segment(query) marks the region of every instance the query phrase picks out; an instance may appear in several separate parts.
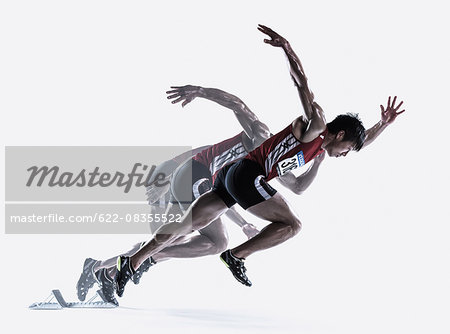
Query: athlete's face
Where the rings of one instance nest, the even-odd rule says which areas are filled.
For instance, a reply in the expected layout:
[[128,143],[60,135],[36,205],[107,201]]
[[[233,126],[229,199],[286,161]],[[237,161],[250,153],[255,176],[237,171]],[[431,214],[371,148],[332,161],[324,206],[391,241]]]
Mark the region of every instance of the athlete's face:
[[327,152],[330,157],[340,157],[344,156],[344,157],[352,150],[354,146],[354,142],[350,141],[344,141],[343,138],[345,134],[345,132],[344,131],[340,131],[330,143],[325,148]]

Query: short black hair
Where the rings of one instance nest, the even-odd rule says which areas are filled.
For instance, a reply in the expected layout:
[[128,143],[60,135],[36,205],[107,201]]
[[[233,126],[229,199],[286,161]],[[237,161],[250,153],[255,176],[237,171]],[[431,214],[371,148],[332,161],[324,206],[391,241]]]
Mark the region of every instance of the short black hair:
[[345,132],[343,140],[346,141],[351,141],[355,143],[354,150],[359,151],[362,147],[366,138],[365,129],[358,115],[353,113],[348,113],[346,114],[338,115],[333,121],[327,124],[327,128],[329,133],[333,134],[337,134],[341,130]]

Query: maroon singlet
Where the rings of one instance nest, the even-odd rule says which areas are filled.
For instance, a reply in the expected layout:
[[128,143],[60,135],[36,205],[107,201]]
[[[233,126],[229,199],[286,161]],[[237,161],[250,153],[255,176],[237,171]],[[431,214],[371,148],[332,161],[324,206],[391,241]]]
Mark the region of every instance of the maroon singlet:
[[267,140],[257,148],[249,153],[245,158],[257,162],[265,172],[265,180],[268,181],[274,178],[282,175],[294,169],[304,165],[324,151],[321,147],[325,135],[327,131],[326,129],[322,134],[312,141],[308,143],[302,143],[296,139],[292,132],[292,123],[284,129]]

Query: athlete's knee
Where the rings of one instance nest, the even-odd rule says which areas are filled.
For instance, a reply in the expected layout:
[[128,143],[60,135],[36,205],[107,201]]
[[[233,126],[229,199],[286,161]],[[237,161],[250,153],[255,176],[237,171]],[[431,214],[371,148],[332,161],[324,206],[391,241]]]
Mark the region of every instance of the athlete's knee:
[[213,244],[214,243],[211,250],[212,254],[211,252],[212,255],[217,254],[219,254],[226,250],[228,245],[228,238],[227,236],[223,236],[219,238],[213,240]]
[[157,244],[161,245],[167,243],[173,236],[172,234],[164,233],[156,233],[153,238],[153,239]]
[[191,223],[192,225],[192,230],[195,231],[199,230],[206,227],[207,226],[212,222],[213,218],[206,214],[200,216],[196,216],[194,219],[193,218]]
[[302,225],[301,221],[296,217],[292,217],[292,218],[289,224],[290,232],[290,236],[292,237],[296,235],[301,231]]
[[153,239],[158,245],[162,245],[167,244],[172,242],[179,237],[186,235],[192,232],[189,224],[183,221],[182,223],[169,223],[161,226],[155,233]]

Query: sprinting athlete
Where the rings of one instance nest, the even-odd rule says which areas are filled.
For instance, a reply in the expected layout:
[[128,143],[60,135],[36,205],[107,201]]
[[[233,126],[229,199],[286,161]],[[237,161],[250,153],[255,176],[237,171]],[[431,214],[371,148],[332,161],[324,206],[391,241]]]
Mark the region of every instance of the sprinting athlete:
[[[157,167],[153,174],[164,173],[166,180],[170,180],[170,196],[166,195],[168,187],[158,187],[154,185],[147,187],[147,195],[150,204],[158,203],[164,205],[170,202],[167,212],[172,209],[172,203],[177,203],[182,211],[186,210],[195,198],[199,197],[203,193],[210,190],[218,171],[222,167],[243,157],[270,136],[269,128],[258,120],[257,116],[237,97],[218,89],[187,85],[182,87],[171,87],[175,90],[167,91],[169,99],[177,98],[173,103],[183,100],[182,107],[196,98],[201,97],[216,102],[232,110],[242,126],[244,131],[233,137],[211,146],[196,149],[194,157],[190,151],[165,162]],[[180,238],[168,248],[163,250],[143,263],[133,276],[133,283],[138,284],[143,273],[156,263],[171,258],[187,258],[218,254],[225,250],[228,243],[228,236],[224,225],[219,218],[209,226],[199,230],[199,235]],[[104,261],[99,261],[89,258],[85,260],[82,273],[77,284],[78,297],[82,302],[86,297],[87,293],[97,279],[102,289],[104,295],[111,303],[118,304],[114,296],[113,279],[117,256]],[[226,214],[234,222],[241,227],[244,233],[250,238],[259,232],[253,224],[248,224],[236,210],[230,209]],[[123,255],[133,255],[144,243],[140,243]]]
[[[128,281],[141,263],[169,245],[181,235],[185,235],[194,230],[206,227],[236,203],[255,216],[270,222],[259,234],[235,248],[223,252],[220,257],[238,281],[247,286],[253,285],[246,275],[244,260],[255,252],[273,247],[295,236],[301,230],[301,221],[290,208],[286,200],[267,183],[271,179],[280,177],[305,164],[324,152],[333,157],[344,157],[352,150],[358,151],[369,144],[405,110],[398,111],[403,102],[396,105],[396,96],[392,102],[390,96],[386,108],[381,105],[381,120],[371,128],[366,130],[356,115],[340,115],[327,124],[322,108],[314,101],[314,96],[309,89],[301,63],[286,40],[269,28],[260,25],[258,29],[269,36],[271,40],[265,39],[266,43],[283,49],[289,60],[291,75],[298,89],[306,116],[306,120],[300,117],[291,122],[287,127],[269,139],[242,159],[221,169],[216,179],[212,190],[199,197],[188,210],[180,223],[165,225],[158,229],[152,239],[131,257],[122,256],[117,258],[116,293],[121,297]],[[294,177],[282,181],[294,186],[298,180]]]
[[[177,203],[182,211],[186,210],[194,199],[210,189],[220,169],[225,165],[230,164],[243,157],[253,148],[258,145],[270,135],[268,127],[260,121],[241,100],[230,94],[217,89],[205,88],[194,86],[184,86],[182,87],[171,87],[176,90],[169,91],[168,99],[179,98],[174,102],[179,102],[184,99],[183,106],[190,102],[196,97],[203,97],[214,101],[233,110],[244,129],[248,129],[249,135],[244,131],[233,137],[205,149],[188,160],[174,171],[175,163],[182,159],[173,159],[163,165],[172,166],[172,171],[167,168],[157,167],[158,172],[172,173],[170,191],[170,201],[168,211],[172,209],[173,203]],[[169,246],[143,262],[133,275],[132,279],[134,283],[138,284],[143,273],[156,263],[172,258],[189,258],[217,254],[225,250],[228,243],[228,237],[224,224],[219,219],[210,224],[207,228],[199,230],[199,235],[180,237]],[[97,261],[90,258],[86,259],[77,287],[79,298],[84,300],[89,288],[93,285],[95,276],[100,284],[104,295],[111,303],[118,304],[114,296],[114,289],[111,277],[114,277],[116,257],[103,261]],[[298,179],[298,183],[294,188],[288,183],[283,185],[294,191],[304,191],[311,184],[317,173],[324,156],[316,157],[314,162]],[[242,229],[249,239],[259,232],[254,225],[247,222],[231,207],[225,214]],[[152,186],[147,188],[149,202],[161,201],[161,197],[168,198],[158,187]],[[132,255],[145,243],[139,243],[124,255]]]

